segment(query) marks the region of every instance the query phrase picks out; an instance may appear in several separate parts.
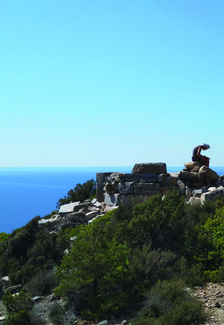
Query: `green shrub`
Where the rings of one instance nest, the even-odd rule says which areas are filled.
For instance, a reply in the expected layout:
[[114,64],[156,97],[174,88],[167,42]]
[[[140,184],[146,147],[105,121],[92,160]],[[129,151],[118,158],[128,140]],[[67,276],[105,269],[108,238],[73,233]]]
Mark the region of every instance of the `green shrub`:
[[56,277],[55,272],[54,270],[43,270],[39,272],[38,272],[27,285],[27,289],[32,296],[41,295],[46,295],[50,294],[55,287],[59,285],[58,281]]
[[3,232],[1,233],[0,234],[0,242],[4,241],[8,239],[10,235],[4,232]]
[[170,281],[165,280],[162,282],[159,281],[150,291],[145,305],[139,313],[138,317],[133,323],[133,325],[141,325],[145,324],[158,325],[188,325],[195,324],[199,322],[205,321],[206,317],[201,303],[188,293],[184,288],[184,282],[181,280],[176,280],[174,279]]
[[205,224],[200,227],[198,231],[197,246],[195,250],[194,258],[196,263],[200,264],[204,271],[204,275],[206,279],[213,281],[218,278],[216,277],[222,278],[223,270],[222,270],[224,254],[224,207],[216,209],[215,214],[210,216],[205,223]]
[[75,188],[70,190],[64,198],[59,199],[58,203],[57,204],[57,208],[58,208],[62,205],[67,204],[71,202],[74,202],[79,201],[83,202],[88,199],[94,197],[96,193],[96,182],[92,179],[91,179],[82,184],[78,183]]
[[29,325],[29,318],[28,313],[32,308],[32,303],[31,298],[28,293],[27,293],[25,288],[23,288],[20,292],[19,294],[13,295],[7,290],[5,291],[2,299],[3,303],[6,307],[8,315],[6,322],[7,325],[18,325],[25,324]]

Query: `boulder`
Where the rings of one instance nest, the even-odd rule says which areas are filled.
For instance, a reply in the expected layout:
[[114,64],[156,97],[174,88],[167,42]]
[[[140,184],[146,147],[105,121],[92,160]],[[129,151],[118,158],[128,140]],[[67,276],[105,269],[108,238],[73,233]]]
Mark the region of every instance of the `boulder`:
[[197,197],[190,197],[189,201],[187,202],[190,204],[201,204],[201,199]]
[[223,198],[224,188],[222,187],[218,188],[213,189],[215,190],[211,190],[207,192],[202,194],[201,197],[201,203],[204,203],[206,201],[214,201],[215,198]]
[[80,203],[80,201],[76,201],[78,202],[72,202],[68,204],[62,205],[59,210],[59,214],[62,215],[69,213],[75,212],[74,211],[75,207],[79,205]]
[[211,181],[217,181],[219,179],[219,175],[214,171],[210,168],[206,166],[202,166],[199,170],[199,174],[201,174],[211,179]]
[[159,163],[136,163],[133,168],[132,171],[134,173],[157,173],[155,174],[167,173],[167,169],[166,164],[162,162],[157,162]]
[[179,178],[182,180],[192,180],[197,179],[198,176],[197,173],[193,172],[185,171],[180,171],[179,174]]
[[190,161],[192,162],[189,162],[183,165],[185,166],[187,170],[195,172],[198,172],[200,168],[202,165],[201,163],[197,161],[196,162]]

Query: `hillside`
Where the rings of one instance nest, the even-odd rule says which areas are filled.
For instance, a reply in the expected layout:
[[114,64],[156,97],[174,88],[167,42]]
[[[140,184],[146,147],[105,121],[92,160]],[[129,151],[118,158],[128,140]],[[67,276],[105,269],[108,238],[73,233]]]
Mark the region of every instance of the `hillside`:
[[[208,318],[207,324],[213,324],[221,320],[216,317],[222,317],[222,297],[217,297],[217,290],[223,292],[221,285],[224,279],[223,258],[224,222],[224,200],[218,196],[201,204],[189,204],[183,194],[175,190],[166,193],[155,195],[143,202],[136,200],[129,205],[121,204],[109,207],[92,198],[84,202],[68,203],[64,201],[60,208],[44,218],[36,217],[23,227],[10,234],[1,234],[0,253],[1,296],[7,311],[7,316],[1,304],[0,309],[3,324],[73,324],[78,321],[81,325],[83,319],[97,324],[105,320],[111,323],[120,323],[125,320],[134,324],[173,324],[203,324],[207,317],[206,309],[213,312]],[[64,199],[68,199],[87,185],[79,185],[76,189],[70,191]],[[214,292],[216,300],[212,305],[210,298]],[[220,290],[214,289],[215,284],[220,286]],[[209,291],[207,283],[211,283]]]

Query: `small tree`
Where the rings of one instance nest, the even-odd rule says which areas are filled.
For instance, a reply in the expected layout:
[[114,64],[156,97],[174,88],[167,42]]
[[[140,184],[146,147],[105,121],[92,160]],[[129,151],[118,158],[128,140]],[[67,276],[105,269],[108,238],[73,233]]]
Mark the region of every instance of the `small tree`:
[[59,200],[57,203],[57,208],[58,208],[62,205],[72,202],[79,201],[83,202],[87,199],[88,199],[92,197],[96,194],[96,182],[92,179],[91,179],[82,184],[78,183],[75,188],[68,191],[67,196],[66,196],[63,198],[59,199]]

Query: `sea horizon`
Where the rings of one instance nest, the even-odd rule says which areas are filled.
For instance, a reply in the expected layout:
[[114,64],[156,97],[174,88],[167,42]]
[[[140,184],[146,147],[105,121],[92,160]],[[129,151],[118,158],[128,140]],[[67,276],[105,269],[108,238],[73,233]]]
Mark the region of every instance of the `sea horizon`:
[[[25,225],[29,221],[36,216],[43,217],[55,210],[58,200],[66,196],[69,190],[74,189],[79,182],[81,184],[90,179],[96,180],[96,173],[105,172],[118,172],[131,173],[133,167],[127,166],[100,166],[98,167],[0,167],[0,233],[3,232],[10,233],[14,230]],[[183,170],[183,166],[167,166],[167,171],[174,173]],[[211,169],[215,170],[218,174],[220,176],[224,174],[224,167],[220,166],[214,167],[212,165]]]

